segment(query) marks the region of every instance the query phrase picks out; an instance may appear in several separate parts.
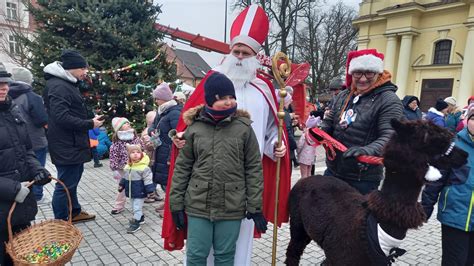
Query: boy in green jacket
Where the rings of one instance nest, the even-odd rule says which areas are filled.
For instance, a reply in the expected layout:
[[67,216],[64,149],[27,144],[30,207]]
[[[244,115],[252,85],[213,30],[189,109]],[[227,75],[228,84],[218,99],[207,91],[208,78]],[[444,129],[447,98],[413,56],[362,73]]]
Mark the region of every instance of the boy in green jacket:
[[233,83],[224,75],[217,72],[209,77],[204,85],[206,105],[193,108],[184,113],[183,117],[188,126],[184,135],[186,142],[185,146],[181,149],[176,162],[169,195],[169,203],[172,214],[173,220],[179,230],[184,229],[185,223],[184,213],[187,213],[187,265],[205,265],[212,245],[214,249],[214,265],[233,265],[237,238],[239,234],[241,221],[245,217],[254,220],[257,231],[264,232],[267,228],[267,222],[262,214],[262,203],[263,177],[258,142],[251,126],[251,121],[247,112],[237,109],[236,97]]

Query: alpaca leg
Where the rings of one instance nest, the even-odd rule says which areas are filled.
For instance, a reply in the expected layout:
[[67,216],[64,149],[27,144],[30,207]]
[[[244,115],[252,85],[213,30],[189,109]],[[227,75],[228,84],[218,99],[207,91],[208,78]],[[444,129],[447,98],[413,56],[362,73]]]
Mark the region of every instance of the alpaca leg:
[[311,239],[307,234],[305,230],[301,221],[294,221],[297,219],[290,219],[290,234],[291,238],[287,250],[286,255],[287,257],[285,263],[288,265],[299,265],[300,258],[303,253],[306,246],[310,243]]

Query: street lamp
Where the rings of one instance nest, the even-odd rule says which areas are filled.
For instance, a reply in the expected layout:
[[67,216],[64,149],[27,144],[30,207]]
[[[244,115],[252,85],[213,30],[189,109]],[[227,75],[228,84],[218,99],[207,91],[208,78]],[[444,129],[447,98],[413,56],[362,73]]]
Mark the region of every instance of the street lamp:
[[224,43],[226,43],[227,29],[227,0],[225,0],[225,16],[224,31]]

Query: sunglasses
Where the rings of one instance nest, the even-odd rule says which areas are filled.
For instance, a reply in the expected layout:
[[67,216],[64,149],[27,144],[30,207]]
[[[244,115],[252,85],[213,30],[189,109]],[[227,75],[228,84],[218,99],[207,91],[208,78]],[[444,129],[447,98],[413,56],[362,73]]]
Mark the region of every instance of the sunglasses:
[[363,76],[364,76],[368,79],[371,79],[375,77],[376,73],[374,72],[363,72],[357,71],[352,73],[352,76],[359,79],[360,78]]

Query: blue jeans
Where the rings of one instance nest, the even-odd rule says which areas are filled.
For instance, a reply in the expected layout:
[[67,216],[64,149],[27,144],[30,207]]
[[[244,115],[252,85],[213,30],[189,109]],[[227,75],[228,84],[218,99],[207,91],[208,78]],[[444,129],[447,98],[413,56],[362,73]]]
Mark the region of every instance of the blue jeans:
[[143,214],[143,212],[144,198],[131,198],[130,200],[131,202],[133,214],[133,217],[134,219],[139,221],[141,218]]
[[[48,147],[44,147],[44,148],[34,151],[35,154],[37,158],[41,165],[42,166],[44,167],[46,162],[47,148]],[[41,185],[33,185],[33,186],[32,190],[35,196],[35,199],[38,201],[42,199],[43,197],[43,186]]]
[[[62,181],[68,189],[69,191],[72,203],[72,215],[73,217],[81,212],[81,206],[78,201],[77,194],[77,187],[81,179],[84,168],[83,164],[77,164],[73,165],[66,165],[60,166],[56,165],[58,175],[58,179]],[[67,195],[62,185],[56,182],[54,193],[53,192],[52,205],[55,218],[56,219],[68,220],[68,202]]]
[[[361,180],[349,179],[338,177],[340,179],[344,181],[364,195],[369,193],[374,190],[378,189],[378,187],[380,183],[380,181],[365,180]],[[335,175],[328,167],[323,174],[325,176],[334,176],[335,178]]]

